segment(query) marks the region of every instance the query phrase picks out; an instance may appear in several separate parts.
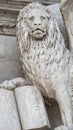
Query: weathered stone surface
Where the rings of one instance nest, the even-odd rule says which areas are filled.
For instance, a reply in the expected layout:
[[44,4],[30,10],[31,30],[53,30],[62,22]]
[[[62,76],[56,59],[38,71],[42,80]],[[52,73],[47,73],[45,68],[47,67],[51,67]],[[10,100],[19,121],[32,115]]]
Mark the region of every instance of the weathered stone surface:
[[[1,67],[0,71],[1,73],[0,78],[1,82],[4,80],[13,78],[19,76],[21,76],[22,75],[21,68],[19,61],[19,55],[18,51],[15,37],[6,38],[2,36],[1,37],[0,43],[3,43],[1,44],[0,45],[0,65]],[[5,0],[3,1],[1,1],[0,7],[3,2],[3,6],[4,7],[0,8],[0,11],[2,11],[4,12],[0,15],[0,18],[2,14],[2,16],[3,19],[0,19],[3,21],[0,21],[1,22],[0,31],[1,31],[0,33],[2,34],[15,35],[15,31],[16,19],[18,12],[22,7],[23,5],[24,7],[23,1],[21,6],[21,1],[19,5],[19,0],[16,1],[18,2],[13,1],[15,0],[6,1],[5,5],[7,2],[6,8],[4,5]],[[67,41],[67,37],[64,25],[62,19],[61,15],[59,11],[59,4],[54,4],[56,5],[50,5],[49,7],[51,10],[55,15],[57,19],[60,26],[60,28],[64,37],[66,40]],[[61,125],[57,123],[58,121],[58,117],[57,119],[56,126]],[[24,100],[21,98],[22,96],[21,94],[19,101]],[[48,127],[43,127],[39,129],[43,129],[42,130],[47,128]],[[66,45],[68,48],[68,44],[66,41],[65,43],[67,43]],[[19,109],[20,108],[20,104],[18,104]],[[61,127],[60,127],[56,129],[61,129]],[[25,4],[29,3],[27,2],[27,0]],[[65,127],[62,128],[65,130]],[[17,8],[16,10],[16,6],[17,4]],[[21,115],[19,116],[22,116],[23,119],[23,116]],[[53,114],[51,117],[52,119]],[[18,92],[20,90],[19,88]],[[54,112],[52,111],[51,111],[52,113]],[[8,20],[7,22],[5,21]],[[4,42],[1,41],[3,40]],[[21,91],[20,93],[22,94]],[[4,24],[3,22],[4,20]],[[4,51],[3,49],[4,47]],[[55,107],[54,105],[53,107]],[[22,113],[21,111],[20,115],[21,113]],[[5,130],[4,128],[3,130]],[[10,128],[9,130],[11,130]],[[55,115],[56,117],[56,114]]]
[[43,94],[45,96],[49,98],[54,98],[57,102],[58,103],[61,114],[63,126],[60,126],[56,128],[57,130],[62,129],[62,130],[66,129],[68,130],[68,129],[72,130],[73,129],[72,110],[71,97],[69,94],[69,86],[68,82],[69,74],[69,70],[70,56],[71,56],[69,51],[66,47],[64,41],[64,40],[61,34],[56,20],[54,16],[50,11],[50,10],[45,8],[42,4],[36,3],[32,3],[30,4],[29,4],[24,8],[20,11],[17,21],[17,35],[19,46],[21,53],[21,59],[23,67],[24,72],[26,71],[27,74],[33,83],[35,85],[36,85]]
[[14,61],[19,62],[19,52],[18,45],[16,39],[16,37],[6,36],[0,35],[0,60],[7,61]]
[[19,65],[21,64],[19,62],[15,62],[11,61],[13,62],[9,61],[3,61],[5,62],[1,61],[3,62],[0,61],[0,83],[4,81],[4,80],[11,79],[15,77],[20,77],[21,75],[21,69]]
[[37,88],[33,86],[25,86],[21,87],[15,89],[15,94],[18,107],[20,118],[23,129],[23,130],[27,129],[25,130],[32,130],[30,129],[36,130],[40,130],[38,129],[43,130],[43,129],[45,130],[50,128],[50,126],[46,110],[44,103],[43,98],[41,94]]
[[54,5],[49,5],[48,7],[55,16],[59,25],[60,29],[61,32],[64,38],[66,47],[69,48],[69,43],[66,29],[64,23],[60,10],[60,4],[52,4]]
[[70,44],[69,43],[70,49],[73,53],[73,0],[62,0],[61,3],[61,10],[63,17],[66,27],[68,33]]
[[69,78],[70,76],[69,80],[69,84],[71,88],[71,92],[70,90],[71,95],[72,105],[73,107],[73,0],[61,0],[61,10],[63,17],[64,22],[67,30],[69,41],[69,47],[72,53],[70,54],[72,54],[71,63],[70,69],[69,72],[70,70],[69,74],[70,74]]
[[14,37],[8,36],[10,37],[6,36],[0,36],[0,83],[5,80],[21,76],[22,74],[21,65],[19,59],[19,53],[18,46],[16,40],[16,38]]
[[20,123],[19,119],[16,105],[14,95],[12,91],[9,91],[4,89],[0,89],[0,130],[21,130]]

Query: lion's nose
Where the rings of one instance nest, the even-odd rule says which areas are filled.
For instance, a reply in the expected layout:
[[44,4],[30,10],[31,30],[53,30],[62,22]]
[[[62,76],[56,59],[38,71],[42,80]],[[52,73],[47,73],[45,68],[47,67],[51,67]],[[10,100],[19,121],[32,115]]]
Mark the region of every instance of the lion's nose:
[[34,21],[34,25],[36,26],[41,25],[41,23],[40,19],[38,19]]
[[34,23],[35,26],[40,25],[42,24],[40,23]]

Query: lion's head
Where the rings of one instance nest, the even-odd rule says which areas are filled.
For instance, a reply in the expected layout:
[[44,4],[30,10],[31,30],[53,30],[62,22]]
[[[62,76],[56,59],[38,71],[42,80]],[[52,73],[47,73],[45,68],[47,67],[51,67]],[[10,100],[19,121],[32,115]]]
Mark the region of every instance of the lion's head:
[[66,49],[64,42],[64,40],[62,36],[56,20],[54,16],[49,9],[45,6],[39,3],[30,3],[21,10],[20,11],[17,21],[18,22],[17,25],[17,36],[19,44],[19,46],[21,53],[21,57],[25,57],[23,56],[24,54],[22,53],[28,51],[31,45],[32,44],[34,44],[38,45],[38,43],[42,44],[42,42],[44,47],[45,45],[49,52],[49,48],[51,50],[52,47],[52,50],[50,55],[52,55],[52,60],[56,60],[56,62],[57,62],[61,61],[65,54],[64,55],[65,51],[65,47]]
[[21,10],[18,18],[18,21],[21,20],[21,25],[22,23],[21,27],[22,25],[24,29],[24,25],[26,27],[29,34],[30,35],[35,38],[41,38],[45,35],[46,35],[47,30],[48,20],[50,16],[49,14],[43,5],[36,3],[32,3],[26,6],[26,7]]
[[36,8],[34,9],[30,9],[32,10],[28,13],[27,22],[28,29],[29,35],[33,37],[39,39],[37,38],[42,38],[46,35],[47,31],[48,18],[48,14],[47,13],[44,9]]
[[[51,13],[49,9],[45,8],[47,7],[43,5],[38,3],[30,3],[21,10],[20,11],[17,21],[18,21],[17,26],[17,35],[19,43],[20,48],[22,51],[24,47],[24,50],[28,50],[29,46],[30,46],[29,44],[30,38],[32,38],[36,40],[37,40],[41,39],[41,41],[44,37],[49,36],[49,38],[50,38],[52,34],[50,33],[54,32],[56,23],[55,21],[54,18],[53,14]],[[54,25],[54,21],[55,23]]]

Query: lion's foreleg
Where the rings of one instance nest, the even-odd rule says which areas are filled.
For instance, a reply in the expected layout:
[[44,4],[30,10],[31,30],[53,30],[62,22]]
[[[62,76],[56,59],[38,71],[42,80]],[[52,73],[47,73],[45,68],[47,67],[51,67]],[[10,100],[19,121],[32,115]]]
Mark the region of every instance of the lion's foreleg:
[[56,90],[56,99],[58,103],[60,108],[61,114],[63,125],[67,126],[69,128],[73,127],[72,126],[72,107],[69,93],[67,87],[64,85],[60,86],[62,85],[60,83],[59,89]]

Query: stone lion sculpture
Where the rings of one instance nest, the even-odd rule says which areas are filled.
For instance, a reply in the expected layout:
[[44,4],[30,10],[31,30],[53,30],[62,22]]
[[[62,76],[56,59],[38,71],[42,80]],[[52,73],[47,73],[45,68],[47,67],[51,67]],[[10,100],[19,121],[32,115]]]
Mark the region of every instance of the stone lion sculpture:
[[25,71],[35,86],[38,87],[43,94],[49,97],[53,97],[58,102],[61,114],[63,125],[56,128],[54,129],[57,130],[73,130],[72,119],[72,108],[70,95],[69,90],[68,77],[70,58],[70,53],[69,51],[65,46],[63,37],[60,31],[57,23],[55,18],[51,12],[47,8],[42,5],[38,3],[33,3],[29,4],[24,8],[20,11],[20,13],[18,17],[17,30],[17,36],[19,44],[19,46],[21,54],[21,59],[23,66],[24,71]]
[[[69,89],[69,75],[70,59],[71,55],[69,51],[65,46],[63,37],[60,31],[56,20],[52,13],[50,12],[51,11],[41,4],[37,3],[33,3],[29,4],[24,8],[20,11],[17,22],[17,36],[19,44],[21,59],[21,60],[23,67],[24,72],[26,72],[26,73],[35,86],[41,91],[41,93],[49,98],[56,98],[54,99],[58,102],[61,114],[63,125],[56,128],[54,129],[57,130],[73,130],[72,110],[71,98]],[[9,87],[15,88],[19,79],[16,81],[17,80],[12,80],[9,82],[7,82],[7,81],[1,84],[0,87],[6,87],[6,83]],[[19,83],[20,85],[24,83],[24,81],[25,80],[21,79],[21,83]]]

